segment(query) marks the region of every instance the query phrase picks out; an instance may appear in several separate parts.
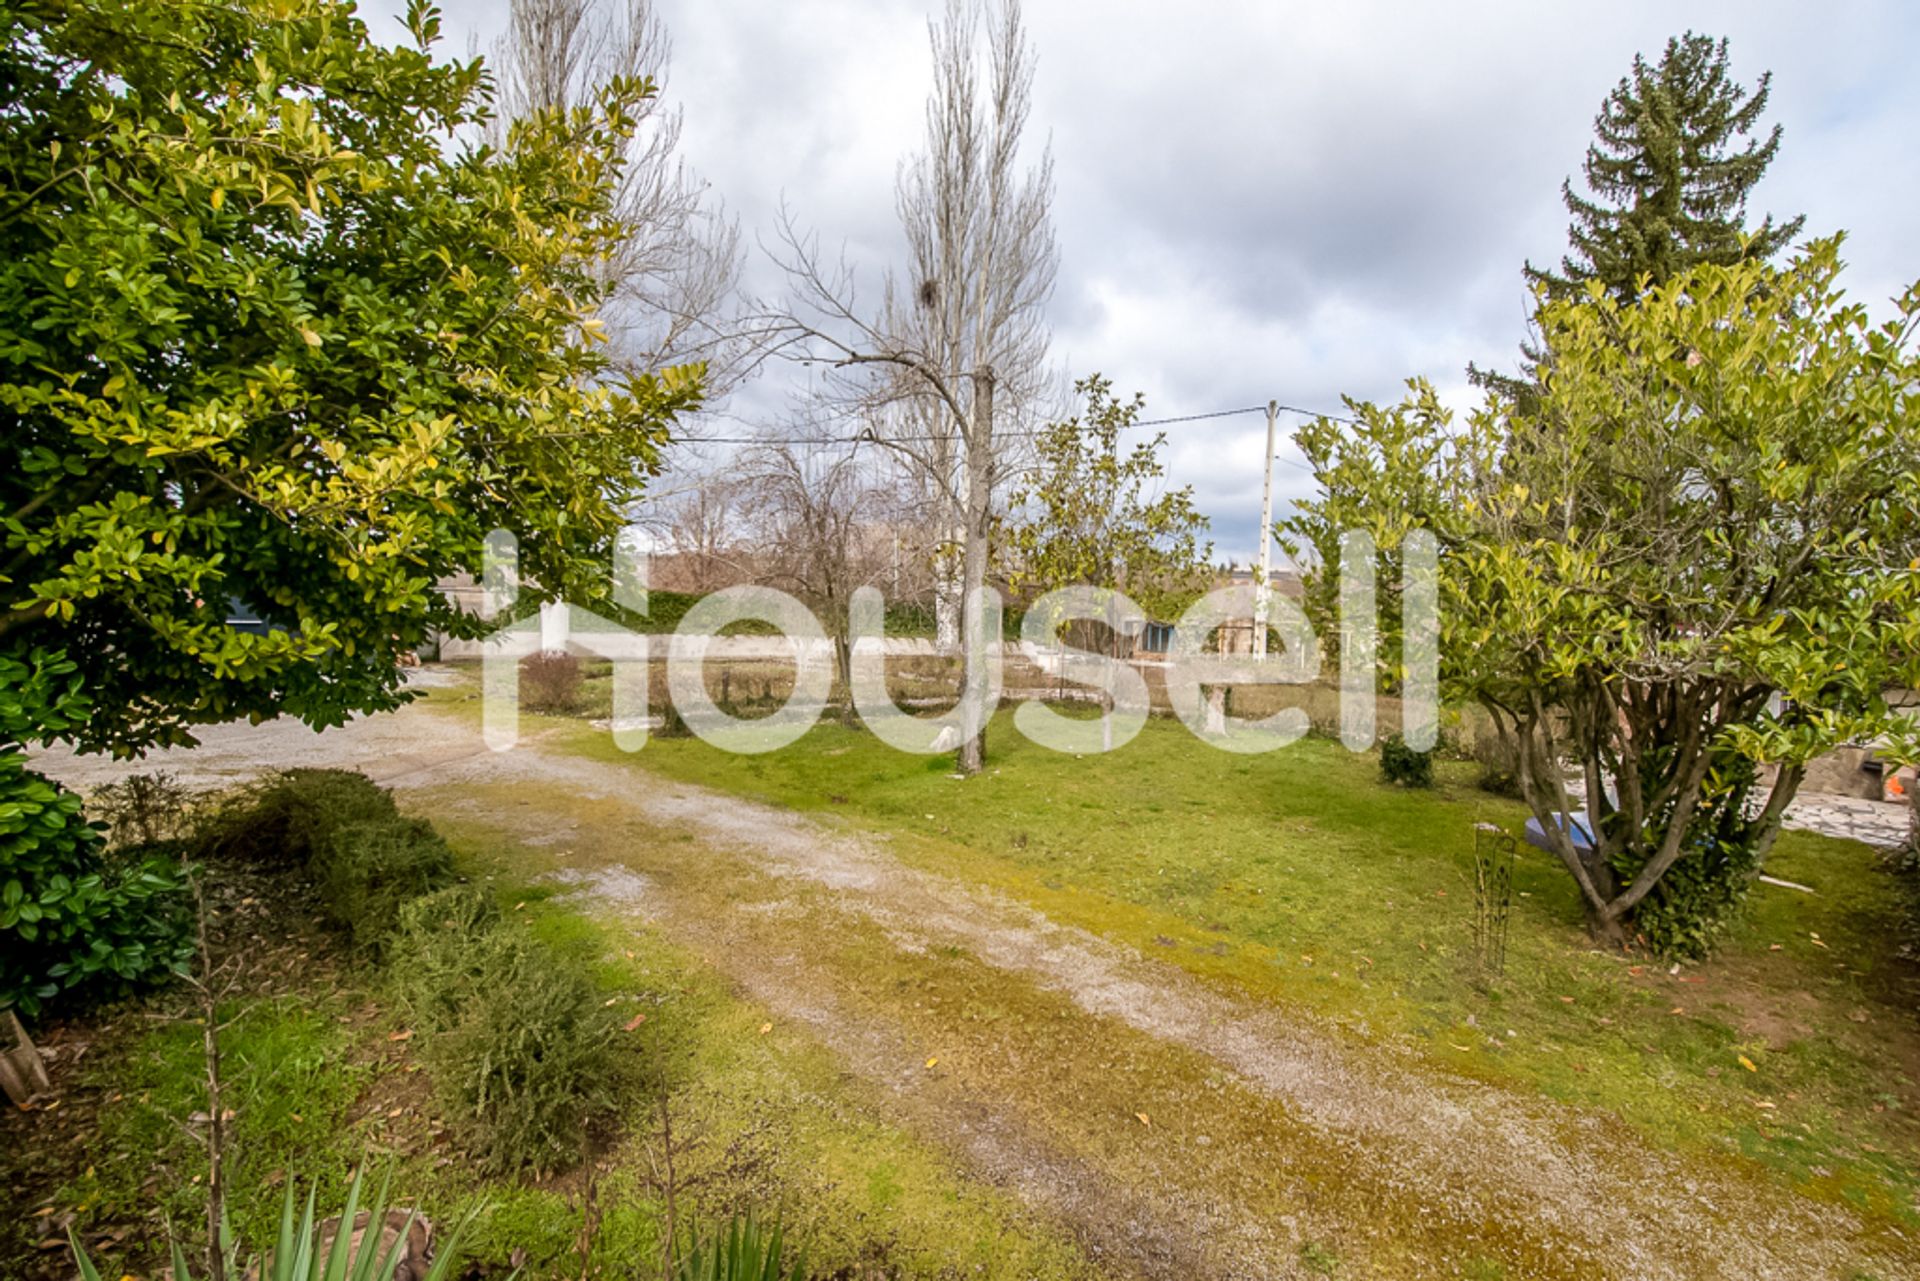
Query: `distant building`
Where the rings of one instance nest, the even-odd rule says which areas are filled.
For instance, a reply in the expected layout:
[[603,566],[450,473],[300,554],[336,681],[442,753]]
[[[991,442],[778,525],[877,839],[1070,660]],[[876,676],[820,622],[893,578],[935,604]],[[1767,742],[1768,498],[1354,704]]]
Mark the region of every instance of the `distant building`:
[[[1256,571],[1234,567],[1215,578],[1215,590],[1226,589],[1230,595],[1230,621],[1218,629],[1220,652],[1228,654],[1249,654],[1253,652]],[[1138,658],[1163,657],[1171,651],[1175,626],[1172,621],[1150,620],[1140,632],[1132,649],[1132,656]],[[1272,571],[1269,581],[1274,596],[1297,600],[1304,596],[1304,585],[1297,571],[1289,568]]]

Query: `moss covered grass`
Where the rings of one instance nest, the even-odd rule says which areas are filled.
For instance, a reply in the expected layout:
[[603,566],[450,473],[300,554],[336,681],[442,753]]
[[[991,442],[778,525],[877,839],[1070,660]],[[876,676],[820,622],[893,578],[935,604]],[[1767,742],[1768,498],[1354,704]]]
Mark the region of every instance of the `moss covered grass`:
[[[785,1027],[761,1034],[769,1014],[688,953],[634,921],[597,918],[526,878],[530,851],[468,835],[458,845],[461,869],[492,887],[512,927],[592,959],[594,980],[623,1019],[625,1046],[639,1064],[621,1114],[581,1165],[545,1178],[488,1179],[450,1143],[415,1045],[382,981],[315,936],[292,982],[276,982],[273,993],[243,992],[221,1011],[230,1132],[229,1201],[233,1227],[244,1242],[270,1242],[285,1182],[317,1183],[323,1214],[360,1164],[391,1175],[397,1195],[444,1222],[478,1211],[468,1239],[474,1259],[505,1274],[510,1257],[524,1259],[523,1277],[658,1275],[665,1210],[662,1099],[673,1130],[682,1234],[739,1209],[781,1214],[823,1275],[874,1265],[897,1275],[1072,1279],[1105,1276],[1056,1225],[964,1172],[940,1149],[885,1121],[817,1039]],[[194,1241],[205,1215],[205,1156],[192,1118],[206,1108],[200,1028],[163,1000],[122,1010],[68,1090],[88,1115],[65,1177],[9,1238],[0,1276],[42,1276],[31,1226],[69,1217],[101,1267],[136,1276],[156,1275],[166,1255],[166,1222]]]
[[1749,1156],[1800,1188],[1911,1226],[1920,1222],[1913,970],[1893,955],[1897,897],[1875,851],[1800,832],[1783,835],[1768,871],[1815,887],[1812,896],[1762,884],[1713,962],[1675,972],[1648,957],[1604,954],[1586,942],[1571,881],[1542,853],[1520,849],[1505,974],[1489,980],[1471,965],[1472,839],[1476,820],[1519,829],[1522,808],[1471,787],[1472,765],[1442,762],[1432,792],[1384,786],[1375,758],[1318,738],[1251,759],[1205,749],[1176,723],[1153,720],[1136,741],[1112,755],[1078,758],[1048,752],[1015,735],[1005,715],[995,720],[988,773],[968,781],[950,777],[951,759],[907,757],[857,730],[824,723],[792,748],[761,756],[728,755],[696,740],[656,740],[632,758],[577,722],[542,723],[551,745],[813,814],[829,822],[882,835],[901,861],[998,889],[1049,914],[1176,963],[1205,979],[1322,1016],[1357,1036],[1402,1039],[1448,1068],[1615,1113],[1657,1144]]

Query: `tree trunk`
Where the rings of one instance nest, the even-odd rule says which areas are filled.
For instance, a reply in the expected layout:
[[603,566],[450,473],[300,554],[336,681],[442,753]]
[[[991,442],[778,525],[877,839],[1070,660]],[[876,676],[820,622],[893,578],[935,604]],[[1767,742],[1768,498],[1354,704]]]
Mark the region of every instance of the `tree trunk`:
[[991,471],[995,376],[991,367],[981,366],[974,374],[973,420],[966,439],[966,506],[962,585],[962,726],[956,768],[961,775],[977,774],[984,767],[986,724],[992,710],[983,704],[989,684],[984,664],[992,661],[987,649],[994,639],[984,635],[985,611],[979,606],[986,579],[991,511]]
[[939,653],[953,656],[961,651],[962,570],[961,562],[952,554],[951,543],[965,543],[964,529],[949,529],[947,533],[947,542],[936,555],[934,563],[934,588],[935,643]]
[[1619,915],[1610,914],[1607,910],[1595,908],[1592,904],[1584,904],[1586,911],[1586,924],[1592,939],[1604,947],[1620,950],[1625,949],[1630,941],[1630,936],[1626,925]]

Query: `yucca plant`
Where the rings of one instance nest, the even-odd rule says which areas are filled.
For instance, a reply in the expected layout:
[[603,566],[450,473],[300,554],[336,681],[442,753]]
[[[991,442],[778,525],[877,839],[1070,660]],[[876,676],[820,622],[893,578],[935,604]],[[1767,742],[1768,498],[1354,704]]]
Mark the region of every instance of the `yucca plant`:
[[[368,1210],[365,1230],[356,1232],[363,1184],[363,1174],[355,1173],[343,1212],[334,1223],[331,1242],[323,1247],[324,1231],[315,1230],[316,1189],[310,1189],[297,1225],[295,1218],[295,1190],[291,1184],[286,1188],[277,1244],[248,1274],[262,1281],[393,1281],[404,1259],[409,1271],[401,1281],[445,1281],[459,1259],[461,1238],[474,1217],[470,1214],[457,1225],[431,1262],[409,1257],[414,1225],[422,1221],[415,1211],[406,1211],[403,1223],[384,1253],[381,1248],[389,1213],[385,1178]],[[99,1272],[70,1228],[69,1235],[83,1281],[102,1281]],[[178,1240],[172,1243],[173,1281],[195,1281]],[[223,1241],[228,1277],[238,1276],[237,1251],[230,1242]]]
[[697,1240],[677,1261],[674,1281],[806,1281],[804,1250],[786,1264],[783,1231],[777,1219],[770,1227],[762,1225],[751,1212],[737,1216],[705,1242]]

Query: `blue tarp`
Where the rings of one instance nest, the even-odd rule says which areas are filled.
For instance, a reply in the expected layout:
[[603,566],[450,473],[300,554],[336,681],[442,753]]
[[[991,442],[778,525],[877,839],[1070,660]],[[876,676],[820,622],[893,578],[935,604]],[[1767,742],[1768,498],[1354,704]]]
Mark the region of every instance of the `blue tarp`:
[[[1591,828],[1587,811],[1577,811],[1556,816],[1560,828],[1568,833],[1577,852],[1588,852],[1597,847]],[[1551,852],[1552,848],[1546,830],[1538,818],[1529,818],[1525,825],[1525,838],[1528,843],[1538,848]]]

